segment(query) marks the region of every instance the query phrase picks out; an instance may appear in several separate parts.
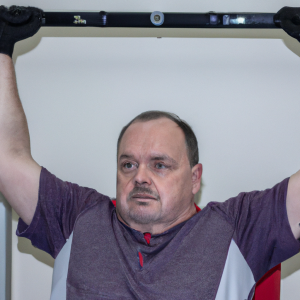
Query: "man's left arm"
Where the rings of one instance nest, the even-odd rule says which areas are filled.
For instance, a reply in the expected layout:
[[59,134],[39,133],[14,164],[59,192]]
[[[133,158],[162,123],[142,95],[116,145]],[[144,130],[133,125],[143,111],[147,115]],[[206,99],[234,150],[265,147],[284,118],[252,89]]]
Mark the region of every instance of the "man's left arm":
[[288,185],[287,196],[286,202],[287,208],[288,219],[291,227],[291,229],[296,239],[300,239],[300,169],[299,171],[290,177]]

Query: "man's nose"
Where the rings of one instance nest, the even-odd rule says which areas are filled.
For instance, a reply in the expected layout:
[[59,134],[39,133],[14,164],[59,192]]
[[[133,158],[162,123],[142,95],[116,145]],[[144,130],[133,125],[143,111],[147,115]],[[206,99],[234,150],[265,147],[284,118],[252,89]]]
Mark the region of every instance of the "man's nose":
[[137,171],[134,180],[136,185],[142,185],[146,184],[150,185],[152,181],[151,182],[150,172],[147,167],[146,165],[139,165],[139,168],[138,166]]

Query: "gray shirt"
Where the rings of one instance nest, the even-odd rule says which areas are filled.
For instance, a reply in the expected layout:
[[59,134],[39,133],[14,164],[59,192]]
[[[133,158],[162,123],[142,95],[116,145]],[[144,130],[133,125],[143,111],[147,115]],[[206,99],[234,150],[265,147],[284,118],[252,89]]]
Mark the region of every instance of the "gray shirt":
[[[216,298],[226,261],[230,251],[231,243],[235,243],[250,269],[256,282],[271,268],[299,252],[299,243],[292,234],[287,217],[286,206],[287,179],[270,189],[241,194],[224,202],[211,202],[201,211],[188,220],[161,234],[152,236],[149,245],[142,233],[126,226],[117,219],[115,208],[110,199],[94,190],[60,180],[43,168],[41,173],[38,205],[32,222],[29,227],[20,219],[17,231],[17,235],[29,238],[33,245],[56,257],[70,235],[73,231],[73,237],[67,281],[67,299],[173,299],[203,299],[208,300]],[[143,266],[141,266],[139,254],[143,256]],[[246,292],[250,300],[253,290]]]

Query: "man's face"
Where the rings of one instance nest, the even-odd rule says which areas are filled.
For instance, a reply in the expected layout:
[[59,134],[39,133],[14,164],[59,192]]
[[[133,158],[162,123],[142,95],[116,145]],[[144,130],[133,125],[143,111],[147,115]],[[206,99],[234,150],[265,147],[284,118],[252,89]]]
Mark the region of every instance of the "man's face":
[[[191,169],[187,154],[187,151],[184,134],[177,124],[166,118],[162,118],[156,120],[132,123],[126,131],[119,146],[118,159],[117,184],[117,212],[119,219],[135,229],[156,227],[169,228],[179,220],[195,211],[193,202],[194,194],[199,190],[200,184],[199,164]],[[196,177],[194,173],[195,168],[198,173]]]

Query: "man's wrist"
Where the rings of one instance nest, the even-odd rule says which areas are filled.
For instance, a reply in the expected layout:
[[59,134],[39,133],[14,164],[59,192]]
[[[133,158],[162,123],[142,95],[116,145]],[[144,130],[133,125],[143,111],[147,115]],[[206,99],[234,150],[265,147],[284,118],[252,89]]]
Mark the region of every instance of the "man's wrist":
[[11,59],[13,58],[9,55],[4,53],[0,53],[0,62],[9,61],[13,60]]
[[12,43],[8,43],[4,45],[0,45],[0,54],[3,54],[10,57],[11,59],[12,57],[13,52],[14,48],[14,45],[16,44]]

